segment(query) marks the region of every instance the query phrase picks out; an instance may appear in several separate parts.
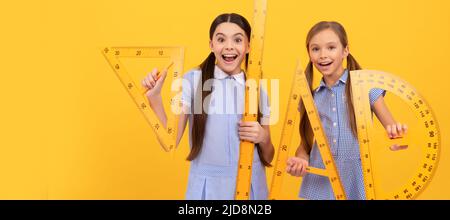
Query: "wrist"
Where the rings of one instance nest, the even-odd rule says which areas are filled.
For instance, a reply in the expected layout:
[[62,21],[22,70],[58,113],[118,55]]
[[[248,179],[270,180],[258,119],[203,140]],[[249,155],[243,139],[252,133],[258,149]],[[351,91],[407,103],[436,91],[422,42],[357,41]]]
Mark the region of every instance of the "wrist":
[[[269,144],[270,144],[270,138],[264,133],[262,140],[258,143],[265,146]],[[264,129],[263,132],[265,132]]]
[[154,105],[162,102],[162,99],[161,94],[155,94],[157,95],[153,95],[147,96],[148,100],[150,105],[152,106]]
[[309,155],[296,155],[296,157],[304,160],[309,162]]

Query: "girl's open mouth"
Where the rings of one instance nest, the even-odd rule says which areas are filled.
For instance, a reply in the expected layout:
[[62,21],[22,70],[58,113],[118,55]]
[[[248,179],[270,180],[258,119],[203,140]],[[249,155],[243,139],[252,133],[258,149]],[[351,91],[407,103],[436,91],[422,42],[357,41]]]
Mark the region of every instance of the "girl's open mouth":
[[239,55],[231,55],[225,54],[223,55],[222,56],[222,57],[225,61],[229,63],[234,61],[238,56]]
[[325,63],[319,63],[318,62],[319,66],[324,67],[330,66],[333,62],[327,62]]

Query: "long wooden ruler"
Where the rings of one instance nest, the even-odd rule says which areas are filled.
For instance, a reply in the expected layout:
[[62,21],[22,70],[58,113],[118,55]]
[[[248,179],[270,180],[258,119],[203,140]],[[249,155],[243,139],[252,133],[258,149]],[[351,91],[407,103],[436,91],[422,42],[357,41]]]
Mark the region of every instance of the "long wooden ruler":
[[[262,60],[264,36],[265,24],[266,18],[267,0],[254,0],[254,19],[250,44],[251,51],[249,57],[249,65],[247,71],[245,97],[245,110],[243,118],[243,121],[257,121],[258,113],[259,83],[262,73]],[[238,171],[236,183],[235,199],[240,200],[248,200],[250,197],[252,166],[255,144],[247,141],[241,141],[240,146],[240,153],[238,167]]]

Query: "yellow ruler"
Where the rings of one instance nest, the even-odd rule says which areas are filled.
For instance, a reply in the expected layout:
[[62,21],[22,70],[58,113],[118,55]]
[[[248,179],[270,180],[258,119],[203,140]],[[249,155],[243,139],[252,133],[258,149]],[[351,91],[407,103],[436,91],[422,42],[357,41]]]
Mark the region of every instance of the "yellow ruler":
[[172,80],[180,79],[183,70],[184,54],[184,48],[180,47],[111,47],[107,48],[104,48],[102,52],[123,85],[142,113],[156,135],[163,149],[168,152],[175,149],[178,123],[178,116],[174,114],[169,114],[173,111],[180,113],[177,109],[181,109],[181,102],[179,94],[181,91],[181,82],[179,88],[172,88],[170,102],[171,110],[167,115],[167,127],[166,130],[152,110],[149,105],[147,97],[145,95],[145,90],[140,83],[137,85],[127,71],[124,65],[120,62],[119,58],[147,58],[151,59],[158,58],[164,58],[169,59],[169,64],[173,66],[173,71],[168,71],[167,77]]
[[[259,80],[262,74],[261,63],[262,65],[262,58],[264,35],[267,4],[267,0],[254,0],[254,19],[250,44],[251,51],[249,57],[249,64],[247,71],[245,97],[245,110],[243,118],[243,121],[257,121],[258,113],[259,85]],[[241,141],[240,146],[240,152],[236,185],[235,199],[240,200],[248,200],[250,196],[251,179],[254,148],[254,143],[246,141]],[[256,97],[250,97],[252,94],[257,94]],[[257,102],[250,103],[250,101],[255,101]]]
[[314,102],[306,77],[298,63],[292,84],[291,91],[280,141],[277,158],[274,169],[274,173],[272,179],[272,183],[270,187],[269,199],[275,199],[280,198],[283,178],[286,170],[286,163],[291,142],[292,135],[294,130],[297,131],[295,124],[298,114],[297,107],[300,101],[302,101],[311,124],[317,146],[321,155],[326,170],[312,167],[308,167],[307,171],[310,173],[323,176],[327,176],[329,179],[336,199],[338,200],[347,199],[341,182],[339,176],[338,171],[331,153],[325,132],[324,132],[317,109]]
[[[354,103],[360,149],[366,194],[366,199],[413,199],[423,191],[432,178],[437,167],[441,145],[440,140],[440,133],[437,121],[430,107],[425,100],[411,85],[399,78],[391,74],[379,71],[367,70],[360,70],[356,71],[351,71],[353,102]],[[410,110],[414,112],[415,117],[420,123],[426,131],[426,133],[413,133],[418,136],[423,140],[426,140],[426,145],[410,147],[420,147],[422,151],[420,166],[409,180],[398,190],[380,197],[373,179],[373,168],[370,155],[370,151],[379,146],[374,146],[374,130],[372,120],[368,93],[373,88],[379,88],[390,92],[399,97],[409,106]]]
[[[366,199],[414,199],[423,191],[432,178],[437,167],[440,153],[440,133],[436,119],[430,107],[422,96],[410,85],[394,75],[378,71],[364,70],[350,72],[352,83],[352,94],[355,111],[362,164],[366,195]],[[413,135],[420,135],[420,139],[426,140],[426,144],[420,147],[422,152],[420,166],[409,180],[401,188],[396,191],[388,193],[382,192],[382,189],[377,189],[373,178],[373,168],[370,153],[371,148],[382,147],[386,146],[374,146],[374,135],[381,132],[374,130],[368,92],[373,88],[379,88],[391,92],[402,99],[414,113],[415,117],[427,132]],[[276,199],[281,198],[281,191],[291,139],[297,117],[296,108],[300,97],[304,104],[321,154],[325,165],[332,164],[324,170],[310,167],[307,172],[329,177],[330,181],[335,180],[335,184],[331,183],[336,199],[345,199],[345,194],[330,152],[320,122],[316,108],[312,107],[314,103],[305,77],[301,70],[297,68],[290,94],[287,111],[281,138],[270,191],[269,199]],[[399,143],[399,140],[392,140],[391,143]]]

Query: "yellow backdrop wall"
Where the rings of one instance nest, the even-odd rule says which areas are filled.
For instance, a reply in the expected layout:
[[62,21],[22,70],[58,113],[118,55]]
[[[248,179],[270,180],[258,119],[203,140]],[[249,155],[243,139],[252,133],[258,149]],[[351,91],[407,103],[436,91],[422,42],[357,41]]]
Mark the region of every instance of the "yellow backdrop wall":
[[[253,1],[223,0],[183,0],[71,1],[42,0],[38,1],[9,1],[0,8],[1,36],[0,127],[0,199],[183,199],[187,182],[189,163],[184,160],[189,150],[186,133],[175,156],[163,152],[151,130],[100,52],[105,46],[182,46],[186,47],[185,71],[198,65],[209,52],[208,41],[209,25],[218,14],[229,12],[240,13],[252,21]],[[322,20],[337,20],[345,26],[349,36],[351,52],[364,67],[394,73],[416,87],[432,106],[439,122],[442,136],[442,148],[439,166],[432,182],[418,199],[450,199],[450,161],[448,149],[450,124],[447,80],[449,80],[448,55],[450,48],[450,3],[445,0],[389,0],[367,1],[350,0],[296,1],[269,1],[263,67],[265,78],[280,79],[280,98],[288,95],[297,58],[305,66],[307,62],[305,39],[309,27]],[[297,199],[301,178],[286,177],[283,193],[285,199]],[[280,122],[272,126],[272,138],[277,148],[287,100],[280,99]],[[383,175],[383,186],[395,185],[399,180]],[[392,97],[394,115],[401,115],[404,110]],[[269,184],[272,176],[272,167],[267,170]],[[389,170],[393,168],[381,163],[381,169]],[[300,138],[296,134],[293,143],[297,144]]]

